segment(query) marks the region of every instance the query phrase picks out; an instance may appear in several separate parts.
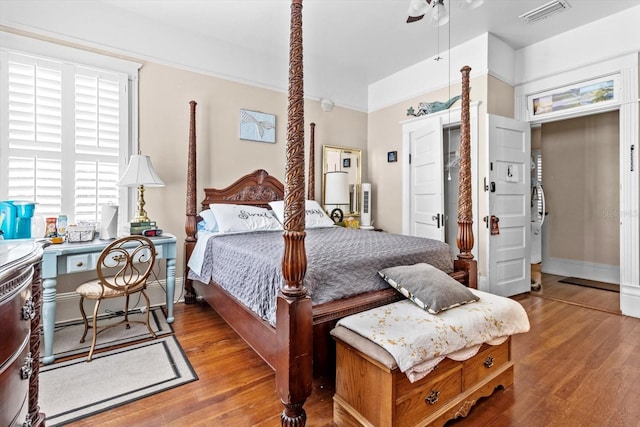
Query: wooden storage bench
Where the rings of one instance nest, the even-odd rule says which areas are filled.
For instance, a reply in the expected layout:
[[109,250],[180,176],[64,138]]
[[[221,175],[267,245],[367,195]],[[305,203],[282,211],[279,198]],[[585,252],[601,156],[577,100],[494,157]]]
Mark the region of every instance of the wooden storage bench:
[[443,425],[447,420],[466,416],[479,398],[491,395],[498,386],[509,387],[513,382],[513,363],[511,359],[511,337],[498,346],[484,344],[476,355],[464,361],[455,361],[445,358],[429,375],[412,384],[405,374],[400,372],[392,356],[380,346],[341,326],[331,331],[337,346],[336,367],[336,391],[334,397],[334,422],[339,426],[373,426],[386,427]]

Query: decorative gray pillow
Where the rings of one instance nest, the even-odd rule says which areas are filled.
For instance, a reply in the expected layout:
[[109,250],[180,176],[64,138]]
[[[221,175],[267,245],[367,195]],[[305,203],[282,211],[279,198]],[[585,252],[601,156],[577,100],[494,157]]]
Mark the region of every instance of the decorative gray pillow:
[[460,305],[477,301],[479,297],[474,294],[466,287],[443,271],[425,263],[420,263],[413,265],[391,267],[379,271],[380,276],[392,286],[417,305],[432,314],[437,314],[443,311]]

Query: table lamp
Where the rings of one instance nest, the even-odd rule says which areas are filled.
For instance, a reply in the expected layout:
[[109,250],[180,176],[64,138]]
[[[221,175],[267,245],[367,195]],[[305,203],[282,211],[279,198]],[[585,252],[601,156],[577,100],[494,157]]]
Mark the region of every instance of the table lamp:
[[[350,199],[348,179],[348,173],[344,171],[330,171],[325,174],[325,205],[334,205],[338,206],[350,204]],[[338,207],[334,208],[329,216],[337,223],[342,221],[344,217],[343,211]]]
[[137,187],[138,191],[137,210],[136,215],[132,222],[148,222],[150,221],[144,208],[145,203],[144,198],[144,186],[151,187],[163,187],[165,184],[155,171],[149,156],[139,154],[131,156],[128,166],[120,180],[117,184],[118,186]]

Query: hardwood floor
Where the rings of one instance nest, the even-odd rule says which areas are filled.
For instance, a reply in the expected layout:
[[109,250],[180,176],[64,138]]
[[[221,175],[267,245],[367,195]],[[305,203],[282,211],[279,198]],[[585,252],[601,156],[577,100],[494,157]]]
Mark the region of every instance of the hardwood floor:
[[531,296],[537,296],[586,307],[604,311],[616,314],[620,314],[620,293],[563,283],[559,282],[564,276],[542,273],[542,286],[540,290],[531,292]]
[[[516,297],[530,316],[531,332],[514,336],[513,349],[516,366],[514,385],[505,390],[498,389],[491,397],[478,402],[467,417],[446,424],[452,426],[640,426],[640,320],[524,294]],[[176,304],[175,333],[199,377],[198,381],[149,397],[72,424],[76,426],[277,426],[282,408],[277,397],[273,372],[205,303],[194,305]],[[316,382],[313,394],[306,405],[309,426],[332,426],[332,388]]]

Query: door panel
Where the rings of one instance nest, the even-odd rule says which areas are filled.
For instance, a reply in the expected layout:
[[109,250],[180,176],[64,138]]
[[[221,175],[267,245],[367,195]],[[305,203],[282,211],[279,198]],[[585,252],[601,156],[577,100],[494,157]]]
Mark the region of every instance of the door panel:
[[490,184],[488,194],[489,217],[494,216],[498,218],[499,234],[488,234],[488,247],[487,274],[490,293],[507,296],[530,291],[530,252],[529,248],[530,230],[530,124],[493,115],[488,115],[488,145],[489,173],[488,180]]
[[410,178],[410,235],[430,238],[444,241],[444,226],[442,217],[444,213],[444,185],[443,162],[443,138],[440,118],[434,118],[419,129],[410,134],[410,149],[411,155]]

